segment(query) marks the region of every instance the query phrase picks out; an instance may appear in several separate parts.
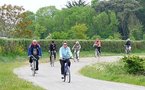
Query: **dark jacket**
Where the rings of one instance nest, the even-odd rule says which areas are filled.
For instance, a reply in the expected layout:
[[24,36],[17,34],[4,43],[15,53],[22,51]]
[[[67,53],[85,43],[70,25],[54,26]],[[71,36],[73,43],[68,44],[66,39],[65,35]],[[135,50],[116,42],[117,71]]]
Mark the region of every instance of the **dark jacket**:
[[51,43],[49,46],[49,50],[52,51],[56,51],[56,44],[54,43],[55,44]]
[[125,45],[130,46],[131,46],[131,41],[127,41]]
[[38,56],[42,56],[42,51],[40,45],[38,44],[34,46],[32,43],[30,46],[29,44],[28,52],[28,56],[32,55],[37,56],[36,55],[34,55],[34,50],[37,50],[37,53],[36,51],[37,55]]

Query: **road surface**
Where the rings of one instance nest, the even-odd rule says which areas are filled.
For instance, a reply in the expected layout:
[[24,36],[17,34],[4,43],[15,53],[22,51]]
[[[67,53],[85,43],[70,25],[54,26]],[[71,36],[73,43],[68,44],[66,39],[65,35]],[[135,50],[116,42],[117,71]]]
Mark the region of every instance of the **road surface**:
[[41,63],[39,67],[40,69],[38,73],[34,78],[32,75],[32,73],[29,66],[25,66],[18,68],[14,69],[14,73],[18,75],[19,78],[26,80],[33,83],[35,85],[37,85],[43,88],[45,89],[43,90],[145,90],[145,87],[141,86],[127,84],[121,83],[112,82],[108,81],[98,80],[86,77],[79,74],[79,70],[83,67],[87,65],[92,64],[98,62],[113,62],[117,60],[119,60],[120,57],[118,56],[107,56],[105,57],[101,57],[98,61],[98,59],[91,57],[93,58],[82,58],[81,57],[80,62],[72,62],[71,67],[71,71],[72,79],[71,83],[67,83],[62,81],[60,73],[60,66],[59,62],[57,62],[55,63],[55,67],[51,67],[49,63],[42,64]]

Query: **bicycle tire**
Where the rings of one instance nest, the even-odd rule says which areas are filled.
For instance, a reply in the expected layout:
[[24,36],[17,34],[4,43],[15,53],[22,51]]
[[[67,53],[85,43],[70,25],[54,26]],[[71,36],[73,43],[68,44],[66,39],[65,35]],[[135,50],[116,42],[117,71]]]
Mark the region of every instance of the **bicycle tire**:
[[36,65],[36,61],[33,61],[32,70],[32,76],[35,76],[36,72],[35,73]]
[[54,67],[54,56],[52,54],[50,62],[51,67]]
[[68,66],[66,72],[65,70],[64,78],[64,82],[66,82],[70,83],[71,81],[71,75],[69,67]]

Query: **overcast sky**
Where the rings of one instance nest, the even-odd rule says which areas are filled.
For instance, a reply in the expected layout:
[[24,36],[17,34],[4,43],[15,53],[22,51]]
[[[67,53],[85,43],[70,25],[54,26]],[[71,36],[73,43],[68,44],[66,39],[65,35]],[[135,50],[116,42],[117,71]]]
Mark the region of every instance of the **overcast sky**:
[[[29,10],[35,12],[41,7],[48,6],[53,6],[51,5],[56,6],[56,8],[60,9],[64,7],[66,6],[64,5],[68,2],[66,1],[71,1],[69,0],[0,0],[0,6],[4,5],[5,4],[10,4],[15,5],[22,6],[27,10]],[[85,0],[85,1],[90,3],[92,1],[90,0]]]

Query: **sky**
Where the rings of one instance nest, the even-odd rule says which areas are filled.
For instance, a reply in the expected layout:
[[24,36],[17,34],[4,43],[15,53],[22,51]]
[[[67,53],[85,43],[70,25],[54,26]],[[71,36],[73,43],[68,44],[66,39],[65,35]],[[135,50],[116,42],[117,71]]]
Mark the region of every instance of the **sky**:
[[[23,9],[24,7],[26,11],[27,10],[31,11],[35,13],[39,8],[47,6],[53,6],[51,5],[56,6],[57,10],[58,9],[64,8],[67,2],[68,1],[72,1],[70,0],[0,0],[0,6],[4,5],[5,4],[10,4],[14,5],[23,6]],[[84,0],[88,3],[89,3],[92,1],[90,0]]]

